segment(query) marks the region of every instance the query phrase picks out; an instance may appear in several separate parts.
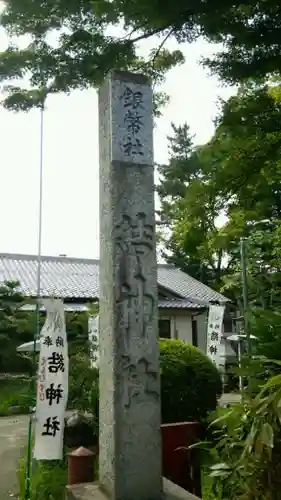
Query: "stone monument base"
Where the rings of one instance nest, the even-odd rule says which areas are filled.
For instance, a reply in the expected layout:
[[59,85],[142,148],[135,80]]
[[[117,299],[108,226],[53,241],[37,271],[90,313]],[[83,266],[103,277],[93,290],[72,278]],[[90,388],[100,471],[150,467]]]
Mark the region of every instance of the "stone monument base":
[[[108,500],[107,496],[99,487],[98,481],[93,483],[87,483],[70,486],[66,486],[66,500]],[[168,480],[163,477],[163,500],[199,500],[197,497],[175,484]]]

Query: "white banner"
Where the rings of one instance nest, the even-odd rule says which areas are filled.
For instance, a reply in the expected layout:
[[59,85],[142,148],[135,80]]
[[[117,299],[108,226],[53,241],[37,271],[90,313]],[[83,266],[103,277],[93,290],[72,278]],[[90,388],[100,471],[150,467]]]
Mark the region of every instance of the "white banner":
[[99,315],[95,316],[90,316],[88,320],[88,333],[89,337],[90,353],[90,363],[92,368],[96,367],[96,369],[99,365]]
[[34,458],[38,460],[58,460],[63,458],[63,451],[64,421],[68,395],[68,351],[63,301],[59,299],[44,299],[42,302],[46,310],[46,320],[41,332],[40,338],[41,344],[39,362],[37,390],[36,417],[35,434]]
[[218,367],[221,363],[221,347],[222,331],[223,321],[225,306],[218,305],[220,306],[211,305],[209,308],[208,324],[207,329],[207,354]]

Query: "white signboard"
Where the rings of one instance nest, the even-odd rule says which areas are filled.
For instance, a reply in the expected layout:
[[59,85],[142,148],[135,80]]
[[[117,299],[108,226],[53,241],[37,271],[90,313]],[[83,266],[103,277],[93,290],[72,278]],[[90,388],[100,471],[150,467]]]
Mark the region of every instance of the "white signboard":
[[99,365],[99,317],[98,315],[96,316],[90,316],[88,320],[88,330],[90,349],[90,363],[92,368],[95,367],[97,368]]
[[112,131],[111,160],[116,161],[133,163],[147,165],[153,165],[153,113],[152,90],[150,86],[146,84],[140,84],[129,81],[116,80],[114,77],[111,81],[111,121]]
[[68,351],[63,302],[59,299],[44,299],[42,302],[46,310],[46,320],[41,332],[40,340],[41,344],[39,362],[37,390],[35,436],[34,458],[38,460],[56,460],[63,458],[63,451],[64,421],[68,395]]
[[207,329],[207,353],[214,362],[218,367],[221,363],[221,349],[222,329],[224,313],[225,306],[219,306],[211,305],[209,308],[208,324]]

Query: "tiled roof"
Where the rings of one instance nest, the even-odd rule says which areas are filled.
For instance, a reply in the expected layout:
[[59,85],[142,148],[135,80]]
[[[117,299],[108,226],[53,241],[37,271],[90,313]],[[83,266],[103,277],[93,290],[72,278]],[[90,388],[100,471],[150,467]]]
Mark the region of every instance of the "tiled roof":
[[[161,309],[198,309],[196,310],[204,309],[204,306],[196,303],[189,300],[181,299],[171,299],[163,300],[163,299],[158,301],[158,307]],[[64,303],[64,310],[74,312],[85,312],[89,310],[89,306],[87,304],[75,303]],[[36,304],[27,304],[23,306],[22,305],[22,309],[27,311],[31,311],[36,309]],[[43,306],[41,306],[41,310],[45,310]]]
[[[99,294],[99,260],[82,259],[63,257],[42,257],[41,262],[41,296],[54,296],[71,299],[89,299],[98,298]],[[201,304],[206,304],[212,301],[227,302],[226,298],[193,278],[172,266],[159,264],[158,267],[158,285],[173,294],[184,299]],[[27,296],[37,296],[37,272],[38,266],[37,257],[32,255],[10,254],[0,254],[0,282],[9,281],[19,281],[21,290]]]
[[158,307],[162,309],[167,309],[165,308],[172,309],[204,309],[204,306],[190,300],[182,299],[169,299],[165,300],[159,300],[158,303]]
[[226,297],[200,282],[194,278],[171,265],[158,265],[158,279],[159,285],[165,288],[170,289],[176,294],[182,297],[190,299],[193,301],[204,304],[211,302],[218,302],[225,303],[229,301]]

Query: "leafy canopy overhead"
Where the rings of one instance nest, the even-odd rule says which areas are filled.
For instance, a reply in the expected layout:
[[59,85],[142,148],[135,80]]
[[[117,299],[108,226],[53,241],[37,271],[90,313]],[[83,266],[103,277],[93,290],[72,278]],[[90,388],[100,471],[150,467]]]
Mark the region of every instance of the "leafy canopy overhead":
[[[32,88],[9,87],[5,103],[8,108],[28,109],[34,105],[40,105],[45,94],[41,87],[47,87],[48,92],[68,92],[73,89],[99,85],[105,74],[111,69],[128,69],[148,74],[154,82],[161,82],[166,71],[184,60],[180,50],[169,52],[165,47],[165,42],[173,36],[178,43],[191,42],[202,35],[209,40],[224,43],[224,49],[208,64],[223,77],[232,80],[251,77],[262,77],[280,70],[280,38],[281,4],[272,0],[254,0],[247,2],[222,0],[180,0],[176,2],[153,0],[5,0],[0,22],[10,35],[27,35],[28,41],[23,49],[12,43],[0,56],[0,79],[5,82],[26,76]],[[147,60],[138,56],[137,49],[139,41],[155,36],[155,46]]]
[[[129,34],[129,25],[125,19],[120,25],[121,16],[115,3],[104,1],[61,1],[7,0],[1,18],[1,23],[12,36],[28,35],[24,49],[12,43],[0,56],[0,79],[4,82],[12,80],[11,85],[6,85],[7,95],[5,104],[8,108],[27,109],[35,105],[41,105],[46,93],[69,92],[73,89],[99,85],[108,71],[112,68],[122,70],[128,69],[146,73],[156,85],[163,80],[165,72],[174,65],[183,61],[183,57],[180,51],[170,52],[161,45],[151,52],[148,62],[136,54],[136,42],[138,38]],[[25,77],[30,82],[26,89],[14,85],[15,78],[20,80]],[[122,35],[111,35],[117,31]]]

